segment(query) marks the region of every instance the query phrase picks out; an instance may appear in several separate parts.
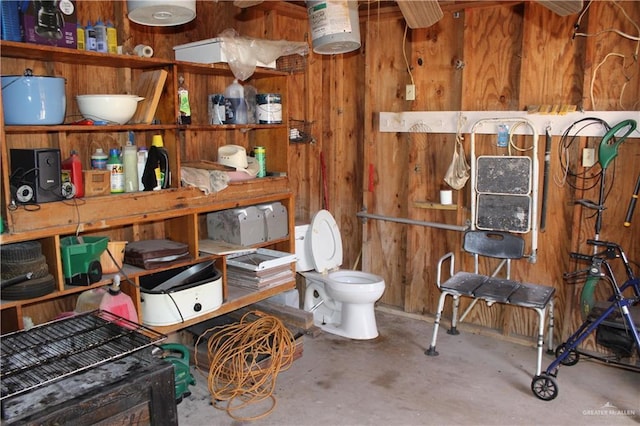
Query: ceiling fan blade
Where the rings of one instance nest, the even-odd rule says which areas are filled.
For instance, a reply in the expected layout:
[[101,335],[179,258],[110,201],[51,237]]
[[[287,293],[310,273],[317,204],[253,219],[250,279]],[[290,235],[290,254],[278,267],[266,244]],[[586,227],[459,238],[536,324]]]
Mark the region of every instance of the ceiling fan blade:
[[234,6],[241,8],[246,8],[257,5],[261,3],[265,0],[234,0],[233,2]]
[[408,26],[413,29],[429,27],[439,21],[443,17],[443,13],[437,0],[397,0],[398,5],[403,15]]
[[554,0],[538,0],[539,3],[561,16],[565,16],[578,13],[583,9],[583,0],[564,0],[560,1]]

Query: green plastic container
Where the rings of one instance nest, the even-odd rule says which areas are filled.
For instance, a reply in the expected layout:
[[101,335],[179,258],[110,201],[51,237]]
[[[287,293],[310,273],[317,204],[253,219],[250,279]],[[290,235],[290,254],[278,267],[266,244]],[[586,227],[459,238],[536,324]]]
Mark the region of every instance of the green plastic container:
[[99,258],[108,246],[109,237],[77,237],[76,236],[61,238],[61,247],[63,270],[66,284],[71,285],[89,285],[99,281],[102,277],[102,269]]

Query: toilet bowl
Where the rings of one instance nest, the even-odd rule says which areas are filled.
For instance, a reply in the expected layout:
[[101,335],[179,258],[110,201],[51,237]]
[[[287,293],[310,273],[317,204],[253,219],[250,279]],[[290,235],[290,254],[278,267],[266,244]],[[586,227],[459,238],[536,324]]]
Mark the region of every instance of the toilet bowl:
[[361,271],[338,269],[342,262],[342,244],[341,237],[337,224],[331,214],[325,210],[321,210],[313,217],[311,224],[296,226],[296,270],[305,277],[306,283],[304,302],[304,309],[313,313],[314,324],[327,332],[349,338],[363,340],[372,339],[378,336],[378,332],[375,318],[374,303],[384,294],[385,284],[383,277]]

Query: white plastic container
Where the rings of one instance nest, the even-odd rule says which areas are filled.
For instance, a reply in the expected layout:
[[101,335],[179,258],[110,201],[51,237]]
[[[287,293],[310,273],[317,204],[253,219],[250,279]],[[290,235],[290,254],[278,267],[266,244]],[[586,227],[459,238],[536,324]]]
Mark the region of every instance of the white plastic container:
[[127,144],[124,148],[123,158],[124,172],[124,178],[125,192],[137,192],[139,189],[137,148],[135,145]]
[[247,107],[244,95],[244,89],[242,85],[238,83],[238,79],[234,79],[232,83],[226,88],[224,93],[225,101],[225,124],[247,124],[248,120],[247,111]]
[[359,17],[358,12],[358,2],[345,0],[329,1],[314,1],[308,0],[307,7],[311,29],[313,51],[320,54],[337,54],[350,52],[359,49],[361,44],[360,39]]

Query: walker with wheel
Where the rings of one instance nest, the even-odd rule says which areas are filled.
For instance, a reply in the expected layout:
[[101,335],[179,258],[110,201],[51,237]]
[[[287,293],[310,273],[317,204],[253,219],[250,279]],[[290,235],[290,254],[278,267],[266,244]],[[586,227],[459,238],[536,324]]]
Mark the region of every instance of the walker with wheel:
[[[634,346],[638,356],[640,356],[640,335],[638,331],[640,324],[640,280],[635,274],[623,249],[617,243],[595,240],[587,240],[588,244],[595,246],[600,251],[592,255],[577,253],[571,253],[572,258],[591,262],[591,266],[586,270],[568,274],[567,277],[574,277],[581,274],[588,274],[581,295],[581,311],[585,320],[575,333],[557,348],[555,352],[556,358],[545,370],[533,378],[531,388],[535,396],[546,401],[552,400],[558,396],[557,376],[560,365],[571,366],[578,362],[581,354],[592,358],[640,372],[640,366],[621,362],[621,358],[632,355]],[[581,351],[577,348],[593,331],[598,332],[606,327],[610,330],[617,330],[617,340],[604,343],[613,350],[615,359]],[[605,302],[595,302],[594,297],[597,284],[608,283],[612,287],[613,295]],[[626,281],[621,285],[617,281],[609,261],[619,259],[623,262],[627,277]]]

